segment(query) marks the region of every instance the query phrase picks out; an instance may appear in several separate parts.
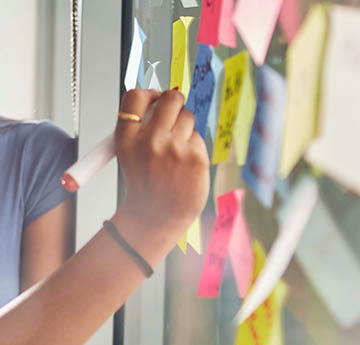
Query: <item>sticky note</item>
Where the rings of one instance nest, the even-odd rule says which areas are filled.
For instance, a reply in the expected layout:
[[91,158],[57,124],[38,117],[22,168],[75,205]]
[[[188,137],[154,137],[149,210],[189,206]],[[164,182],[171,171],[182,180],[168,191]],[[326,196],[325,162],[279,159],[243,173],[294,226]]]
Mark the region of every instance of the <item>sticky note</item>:
[[146,39],[146,36],[139,24],[136,18],[134,18],[134,30],[131,48],[126,72],[124,82],[126,90],[128,90],[136,88],[137,81],[141,64],[142,57],[143,45]]
[[243,303],[240,310],[235,318],[239,324],[248,318],[268,297],[287,268],[299,242],[300,238],[313,211],[318,197],[318,190],[316,182],[310,177],[305,175],[298,183],[292,195],[292,198],[287,203],[284,221],[282,223],[279,233],[270,250],[267,261],[258,277],[249,294]]
[[325,304],[330,312],[341,327],[347,329],[354,326],[360,319],[360,264],[357,257],[350,246],[344,238],[341,229],[334,218],[329,211],[324,200],[320,199],[301,239],[296,252],[296,259],[311,284]]
[[208,120],[208,126],[213,143],[216,135],[217,117],[218,119],[219,102],[218,101],[220,93],[221,87],[220,79],[223,69],[223,64],[221,60],[214,51],[212,47],[212,55],[211,66],[214,74],[215,84],[215,88],[212,100],[209,111]]
[[271,40],[281,8],[283,0],[242,0],[237,2],[234,15],[233,20],[238,32],[249,51],[255,63],[258,65],[264,64],[267,53]]
[[226,161],[229,157],[230,150],[237,113],[242,86],[247,63],[247,52],[242,52],[229,58],[224,61],[225,71],[221,102],[215,139],[212,159],[212,163],[215,164]]
[[238,165],[245,165],[248,150],[248,146],[250,138],[251,129],[255,114],[256,108],[256,98],[252,76],[252,68],[250,58],[247,54],[246,61],[246,65],[244,75],[244,79],[237,113],[238,112],[235,124],[234,133],[234,139],[236,151],[236,160]]
[[223,45],[234,49],[237,45],[237,41],[236,30],[232,19],[234,12],[234,0],[222,0],[222,6],[220,19],[219,30],[219,42]]
[[283,32],[284,33],[288,43],[291,43],[298,31],[300,27],[301,23],[301,12],[299,0],[283,0],[283,4],[280,12],[279,21],[281,27]]
[[187,232],[186,232],[177,243],[178,247],[180,248],[184,255],[185,253],[186,255],[187,249]]
[[161,88],[160,81],[159,81],[156,69],[160,62],[159,61],[152,63],[148,62],[149,66],[144,76],[143,84],[143,88],[146,89],[154,89],[159,91],[163,90]]
[[214,73],[213,73],[211,64],[212,56],[212,52],[208,46],[200,44],[199,47],[193,75],[190,92],[188,98],[185,108],[191,110],[195,116],[195,128],[200,134],[205,139],[207,120],[214,91],[215,85]]
[[258,102],[256,114],[252,128],[247,159],[246,163],[242,170],[242,175],[244,180],[265,208],[271,208],[276,184],[276,179],[282,139],[283,128],[285,117],[286,95],[286,85],[284,77],[268,66],[264,65],[259,69],[258,76]]
[[185,8],[189,8],[198,7],[198,5],[197,0],[181,0],[182,6]]
[[222,5],[223,0],[207,0],[202,2],[202,6],[200,24],[197,39],[197,43],[202,43],[207,45],[211,45],[217,47],[219,42],[219,28]]
[[190,228],[187,233],[187,242],[200,256],[202,253],[202,246],[201,227],[200,218],[197,218],[194,222]]
[[[269,296],[244,322],[239,325],[236,336],[235,345],[283,345],[282,315],[282,308],[286,298],[288,289],[285,283],[281,281],[279,281]],[[254,256],[255,258],[253,274],[253,282],[256,282],[257,277],[265,263],[266,258],[264,251],[261,246],[257,241],[254,241]]]
[[212,232],[209,245],[207,250],[198,288],[198,296],[201,297],[214,298],[218,297],[228,251],[229,244],[233,231],[236,217],[239,207],[239,201],[242,196],[242,192],[238,190],[239,191],[232,191],[218,197],[218,216],[215,222]]
[[[246,297],[251,281],[254,257],[248,226],[241,206],[235,220],[234,227],[229,246],[229,255],[238,291],[239,297],[244,298]],[[239,202],[242,204],[244,200],[245,191]]]
[[327,42],[326,62],[323,74],[322,96],[320,110],[319,135],[311,143],[305,157],[310,162],[348,189],[360,195],[360,161],[359,157],[360,139],[360,118],[359,114],[360,104],[360,90],[358,81],[360,77],[359,61],[360,51],[360,10],[356,8],[335,6],[330,9],[329,25],[330,24]]
[[171,64],[170,89],[173,89],[174,87],[178,87],[180,92],[187,98],[190,88],[190,68],[188,50],[188,31],[191,24],[194,18],[192,17],[180,17],[180,19],[173,23],[172,57]]
[[324,48],[327,26],[327,15],[325,7],[319,3],[312,8],[299,32],[287,51],[287,70],[288,96],[286,112],[286,117],[279,170],[280,177],[287,177],[303,154],[310,142],[315,136],[317,131],[320,76],[323,65]]

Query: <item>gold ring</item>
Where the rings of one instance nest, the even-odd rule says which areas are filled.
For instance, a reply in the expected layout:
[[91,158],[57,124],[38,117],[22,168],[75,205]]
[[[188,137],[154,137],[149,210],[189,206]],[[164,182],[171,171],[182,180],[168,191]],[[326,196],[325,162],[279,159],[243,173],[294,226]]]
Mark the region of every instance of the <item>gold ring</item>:
[[123,112],[118,112],[118,117],[123,120],[127,121],[140,123],[142,120],[140,116],[139,115]]

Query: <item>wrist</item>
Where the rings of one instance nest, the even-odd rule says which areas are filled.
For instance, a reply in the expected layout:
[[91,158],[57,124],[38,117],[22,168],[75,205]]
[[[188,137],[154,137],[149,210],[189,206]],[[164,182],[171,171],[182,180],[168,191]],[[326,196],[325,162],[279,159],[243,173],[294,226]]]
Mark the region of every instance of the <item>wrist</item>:
[[166,256],[175,245],[178,239],[177,234],[179,232],[174,229],[165,228],[165,225],[160,226],[147,222],[137,215],[133,214],[125,205],[122,204],[111,219],[120,234],[153,268]]

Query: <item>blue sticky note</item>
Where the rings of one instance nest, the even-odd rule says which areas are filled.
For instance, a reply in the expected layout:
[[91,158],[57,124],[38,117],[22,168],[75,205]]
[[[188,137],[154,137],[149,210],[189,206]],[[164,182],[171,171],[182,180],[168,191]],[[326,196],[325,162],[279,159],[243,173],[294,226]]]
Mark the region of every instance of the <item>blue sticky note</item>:
[[259,69],[258,78],[258,88],[257,93],[258,97],[257,108],[251,132],[247,160],[242,172],[243,178],[253,192],[262,204],[267,208],[272,207],[273,198],[276,185],[276,181],[282,138],[285,116],[286,94],[286,83],[284,77],[274,70],[265,65]]
[[211,102],[212,101],[215,85],[214,74],[212,70],[211,62],[212,58],[212,50],[207,46],[200,43],[197,57],[192,80],[191,83],[191,87],[186,105],[185,107],[193,112],[195,116],[195,129],[200,133],[203,138],[205,138],[207,121]]
[[223,69],[223,64],[220,58],[217,56],[212,47],[211,48],[213,53],[212,58],[211,64],[215,79],[215,89],[213,98],[210,107],[208,118],[208,125],[210,132],[213,143],[216,136],[217,120],[219,107],[218,97],[221,89],[221,85],[219,80]]

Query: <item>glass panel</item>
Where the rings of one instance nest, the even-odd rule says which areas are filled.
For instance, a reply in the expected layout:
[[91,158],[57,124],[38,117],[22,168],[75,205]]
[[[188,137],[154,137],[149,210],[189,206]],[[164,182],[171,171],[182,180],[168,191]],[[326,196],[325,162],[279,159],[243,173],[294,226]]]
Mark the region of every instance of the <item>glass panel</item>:
[[[164,345],[197,345],[208,344],[229,345],[234,343],[235,328],[231,321],[241,305],[241,301],[238,297],[231,267],[227,262],[219,299],[198,299],[197,291],[204,255],[198,256],[190,247],[186,256],[176,247],[168,258],[166,264],[166,280],[164,322]],[[358,342],[360,335],[359,323],[349,330],[342,329],[335,321],[328,308],[310,283],[297,261],[293,260],[284,277],[291,289],[284,313],[285,335],[285,344],[352,345]],[[147,37],[144,47],[145,71],[147,67],[147,61],[154,62],[159,60],[158,73],[162,88],[166,90],[169,86],[171,51],[172,22],[182,16],[191,16],[195,18],[190,30],[190,56],[191,72],[194,67],[197,50],[196,36],[199,24],[200,8],[184,9],[179,1],[164,0],[161,7],[150,6],[161,1],[138,1],[133,2],[133,15],[137,18]],[[360,260],[360,238],[358,225],[360,218],[360,198],[343,191],[337,184],[323,176],[319,181],[321,197],[335,220],[347,244]],[[253,238],[258,238],[268,251],[278,231],[278,223],[275,213],[280,201],[275,199],[274,207],[270,210],[265,210],[251,193],[248,193],[245,202],[245,212]],[[216,190],[214,190],[214,180],[216,167],[211,167],[212,179],[211,196],[220,194],[243,185],[240,168],[232,160],[218,166]],[[285,55],[287,47],[281,31],[277,27],[272,40],[266,63],[284,75],[285,71]],[[207,248],[215,216],[213,197],[210,198],[202,217],[203,247]],[[238,47],[234,50],[223,47],[216,49],[217,54],[224,59],[244,49],[244,45],[238,37]],[[301,0],[301,14],[303,19],[312,4],[319,2],[315,0]],[[128,305],[125,333],[131,331],[129,320],[133,311],[132,306]],[[328,281],[324,284],[335,284],[341,267],[334,267],[333,281]],[[147,332],[147,323],[140,323],[137,328],[133,326],[133,331]],[[334,1],[334,3],[360,5],[360,0]],[[291,180],[295,181],[297,176],[305,169],[301,164],[292,175]],[[138,340],[139,344],[156,343],[150,331],[148,340]],[[156,290],[148,291],[147,299],[156,296]],[[346,294],[346,286],[342,285],[342,291]],[[163,313],[155,308],[153,313]]]

